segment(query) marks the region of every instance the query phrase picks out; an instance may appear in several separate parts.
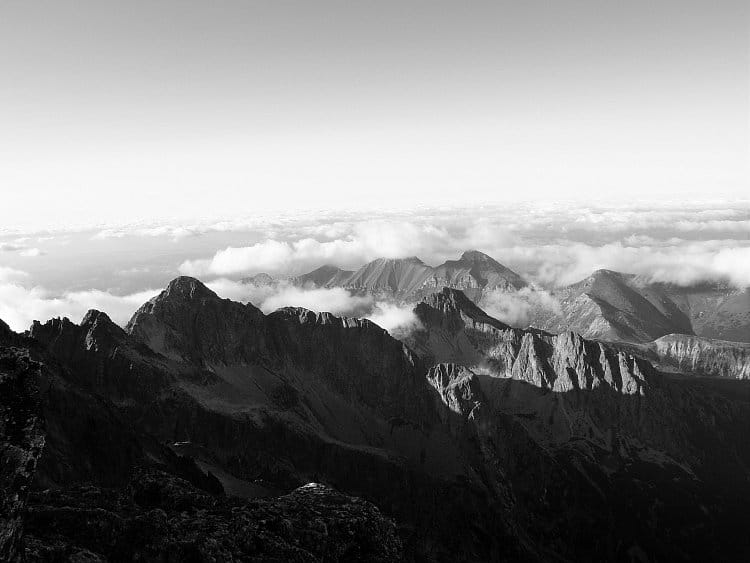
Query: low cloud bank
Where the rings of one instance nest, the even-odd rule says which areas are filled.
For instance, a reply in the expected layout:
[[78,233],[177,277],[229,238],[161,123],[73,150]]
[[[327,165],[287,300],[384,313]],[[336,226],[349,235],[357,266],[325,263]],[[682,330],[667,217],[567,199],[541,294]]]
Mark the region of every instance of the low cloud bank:
[[536,250],[536,256],[539,261],[537,275],[539,280],[549,285],[565,285],[582,280],[598,269],[609,269],[626,273],[638,274],[656,282],[665,282],[688,286],[704,282],[727,282],[738,287],[750,287],[750,247],[747,242],[731,241],[711,241],[683,242],[672,245],[629,246],[620,242],[598,246],[581,244],[544,246]]
[[528,327],[532,318],[537,318],[541,315],[561,315],[560,303],[547,291],[540,289],[534,289],[526,287],[516,292],[510,293],[499,290],[487,292],[482,296],[480,306],[489,315],[512,326],[523,328]]
[[577,282],[600,268],[644,275],[654,280],[686,285],[707,281],[726,281],[738,286],[750,285],[746,258],[750,244],[750,205],[738,203],[735,209],[728,205],[702,208],[695,204],[665,206],[608,208],[559,206],[511,209],[494,208],[466,210],[414,212],[407,220],[399,217],[370,219],[351,217],[344,221],[322,224],[285,224],[268,232],[268,238],[249,246],[237,245],[217,250],[211,255],[183,261],[179,267],[181,273],[200,277],[250,275],[261,271],[281,275],[305,273],[326,263],[352,270],[378,257],[397,258],[416,255],[432,266],[456,258],[465,250],[479,249],[539,284],[552,287]]
[[[467,226],[456,227],[450,220],[444,227],[418,221],[410,222],[394,220],[370,220],[348,225],[337,225],[315,230],[309,227],[304,229],[307,234],[316,231],[318,238],[309,236],[288,240],[269,239],[249,246],[237,247],[231,246],[217,252],[210,258],[184,261],[179,268],[180,273],[193,276],[250,274],[264,272],[290,274],[306,272],[325,264],[331,264],[341,267],[356,268],[376,258],[398,258],[416,255],[429,262],[453,258],[459,251],[476,248],[485,248],[491,245],[508,244],[513,240],[505,229],[481,217]],[[332,240],[326,236],[336,236]]]
[[27,287],[23,282],[29,278],[22,272],[8,272],[8,268],[0,268],[0,319],[4,320],[13,330],[18,332],[28,329],[34,320],[44,321],[56,317],[67,317],[78,323],[89,309],[96,309],[106,312],[115,323],[124,326],[137,308],[149,299],[159,293],[159,290],[146,290],[126,295],[117,295],[107,291],[95,290],[68,292],[56,294],[40,286]]
[[342,288],[302,288],[290,285],[283,281],[268,285],[238,282],[222,278],[208,282],[206,285],[222,297],[246,303],[250,302],[267,314],[283,307],[301,307],[320,312],[329,312],[339,316],[366,318],[374,322],[397,337],[406,335],[420,325],[410,306],[403,306],[376,300],[371,296],[355,295]]

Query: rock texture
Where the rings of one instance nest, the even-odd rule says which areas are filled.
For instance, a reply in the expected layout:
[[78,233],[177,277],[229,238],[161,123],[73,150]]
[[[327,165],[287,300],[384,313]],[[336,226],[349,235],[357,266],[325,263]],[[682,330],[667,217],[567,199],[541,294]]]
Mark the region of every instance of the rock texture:
[[5,346],[12,337],[4,323],[0,328],[0,382],[0,560],[7,561],[20,560],[23,553],[21,543],[23,529],[22,512],[39,457],[44,446],[44,436],[39,406],[37,373],[39,366],[29,358],[27,352],[20,348]]
[[44,445],[30,479],[31,495],[13,496],[5,529],[17,553],[21,536],[28,559],[222,560],[523,561],[576,560],[746,560],[750,552],[742,520],[750,494],[750,449],[747,445],[750,399],[742,381],[685,378],[661,374],[631,351],[566,333],[515,329],[491,317],[458,290],[448,288],[424,298],[414,310],[423,326],[402,343],[372,322],[290,307],[265,315],[255,307],[221,299],[194,278],[181,277],[137,311],[123,331],[102,312],[90,311],[78,325],[64,318],[34,324],[25,337],[6,332],[4,348],[28,356],[35,385],[30,391],[43,424]]
[[530,383],[541,388],[561,392],[579,389],[590,390],[604,385],[623,394],[644,394],[647,385],[645,375],[651,369],[647,363],[627,353],[598,342],[585,340],[575,333],[567,332],[556,335],[535,330],[525,330],[513,328],[490,317],[457,289],[444,288],[441,292],[435,293],[416,306],[415,312],[425,329],[411,335],[411,344],[424,355],[438,361],[458,362],[496,377],[509,377]]
[[[746,471],[750,458],[739,437],[750,429],[750,390],[741,383],[725,388],[702,379],[697,385],[657,373],[647,362],[625,351],[569,333],[557,335],[511,328],[491,318],[458,291],[446,289],[422,301],[414,310],[425,328],[413,334],[411,342],[423,356],[439,363],[429,370],[428,379],[455,417],[444,418],[458,436],[478,444],[482,464],[501,473],[510,490],[513,519],[533,525],[548,521],[550,511],[564,513],[565,522],[553,518],[552,530],[568,539],[548,537],[557,554],[565,553],[564,544],[588,545],[603,558],[618,559],[617,554],[642,552],[652,559],[671,558],[688,560],[714,556],[705,547],[712,542],[732,560],[749,548],[706,536],[707,526],[731,527],[742,510],[732,491],[749,491]],[[614,530],[595,539],[582,533],[593,528]],[[714,507],[705,513],[695,502]],[[541,503],[529,500],[544,491]],[[674,501],[679,498],[693,498],[689,504]],[[588,518],[596,512],[598,522]],[[621,547],[608,548],[612,541]],[[466,421],[463,428],[455,419]]]
[[370,503],[337,492],[323,485],[310,483],[278,498],[250,500],[228,499],[209,495],[182,479],[160,471],[139,471],[125,488],[112,490],[89,485],[34,493],[26,517],[26,555],[28,560],[119,561],[246,561],[342,562],[355,561],[386,563],[403,560],[402,547],[393,521],[385,517]]
[[671,334],[658,339],[646,346],[655,352],[655,359],[666,368],[671,368],[682,373],[706,376],[727,377],[739,379],[750,379],[750,344],[717,340],[678,334]]
[[[523,314],[510,319],[523,329],[530,326],[556,333],[572,330],[587,338],[628,343],[646,343],[669,334],[685,334],[729,341],[750,342],[750,288],[739,289],[720,284],[705,284],[686,287],[654,282],[643,277],[609,270],[598,270],[580,282],[548,292],[530,284],[520,276],[484,253],[470,249],[459,258],[435,267],[428,266],[416,257],[400,259],[376,259],[354,272],[327,265],[290,280],[293,285],[311,287],[344,287],[354,292],[370,294],[378,298],[413,303],[444,287],[458,289],[480,306],[491,307],[494,301],[510,298]],[[258,285],[273,285],[279,282],[259,275],[247,280]]]

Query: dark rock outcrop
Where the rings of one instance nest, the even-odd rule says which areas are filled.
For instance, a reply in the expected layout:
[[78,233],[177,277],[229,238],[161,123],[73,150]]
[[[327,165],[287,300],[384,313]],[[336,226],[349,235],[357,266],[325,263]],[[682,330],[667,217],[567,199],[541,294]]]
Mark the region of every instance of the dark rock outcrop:
[[22,557],[21,537],[23,532],[22,511],[44,444],[44,435],[39,405],[38,372],[39,366],[29,358],[27,351],[19,348],[2,346],[13,338],[8,329],[4,335],[0,335],[0,561],[14,561]]
[[246,501],[216,497],[199,490],[186,481],[164,472],[151,470],[137,473],[126,488],[113,490],[92,486],[82,486],[33,494],[26,516],[26,554],[28,560],[151,561],[289,561],[305,562],[330,561],[394,562],[403,560],[402,547],[393,521],[385,517],[372,504],[337,492],[323,485],[311,483],[280,497]]

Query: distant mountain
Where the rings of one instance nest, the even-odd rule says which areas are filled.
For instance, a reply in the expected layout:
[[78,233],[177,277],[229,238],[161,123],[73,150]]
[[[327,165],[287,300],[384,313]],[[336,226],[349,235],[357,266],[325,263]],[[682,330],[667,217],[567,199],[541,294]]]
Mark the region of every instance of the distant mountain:
[[[364,293],[404,303],[415,303],[425,296],[446,287],[460,290],[475,303],[490,307],[492,298],[511,298],[524,308],[524,327],[531,326],[557,333],[570,330],[589,338],[618,342],[646,343],[670,334],[696,335],[706,338],[750,343],[750,288],[740,290],[719,284],[705,284],[689,287],[653,282],[642,276],[601,269],[579,282],[542,294],[519,275],[480,251],[466,251],[456,260],[450,260],[436,267],[429,266],[416,257],[397,259],[379,258],[352,272],[328,265],[288,280],[294,285],[306,287],[342,287],[356,293]],[[242,280],[257,285],[273,285],[279,283],[265,273]]]
[[430,278],[423,284],[422,293],[431,292],[446,287],[462,290],[469,298],[479,301],[485,291],[499,290],[509,292],[527,287],[528,283],[519,275],[487,255],[478,251],[465,251],[458,260],[448,261],[434,269]]
[[451,260],[435,267],[429,266],[417,257],[399,258],[381,258],[371,261],[355,271],[348,271],[329,265],[325,265],[309,273],[290,278],[292,284],[300,286],[327,287],[343,287],[359,293],[368,293],[382,297],[404,301],[415,301],[443,287],[450,287],[462,290],[473,299],[479,300],[484,292],[494,290],[509,292],[523,288],[528,285],[522,277],[484,253],[474,250],[463,253],[459,260]]
[[384,293],[397,297],[405,297],[419,290],[431,274],[433,269],[416,257],[410,257],[401,259],[389,259],[383,258],[377,259],[363,266],[342,283],[343,287],[376,294]]
[[530,324],[554,332],[573,330],[587,337],[613,341],[636,342],[648,342],[673,333],[750,342],[750,292],[713,285],[687,287],[651,282],[643,277],[606,270],[599,270],[580,282],[557,290],[552,294],[561,307],[558,312],[540,308],[534,311]]
[[648,358],[665,370],[700,376],[726,377],[740,379],[750,379],[750,343],[733,342],[680,334],[671,334],[662,337],[652,342],[640,345],[636,352]]
[[354,273],[353,271],[343,270],[335,266],[329,265],[324,265],[308,273],[294,277],[290,280],[293,285],[305,287],[307,286],[328,288],[340,286],[345,283]]

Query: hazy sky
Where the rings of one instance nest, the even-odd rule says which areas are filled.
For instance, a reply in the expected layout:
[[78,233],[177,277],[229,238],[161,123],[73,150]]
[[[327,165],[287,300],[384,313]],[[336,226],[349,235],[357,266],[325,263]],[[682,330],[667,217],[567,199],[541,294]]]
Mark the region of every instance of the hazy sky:
[[0,222],[4,227],[119,222],[210,215],[246,215],[262,210],[316,207],[407,206],[416,203],[464,204],[511,199],[698,197],[732,198],[748,193],[749,83],[748,2],[643,1],[487,2],[397,1],[200,2],[6,1],[0,1]]

